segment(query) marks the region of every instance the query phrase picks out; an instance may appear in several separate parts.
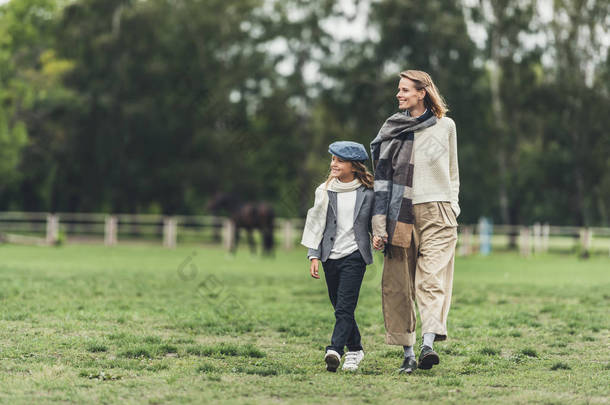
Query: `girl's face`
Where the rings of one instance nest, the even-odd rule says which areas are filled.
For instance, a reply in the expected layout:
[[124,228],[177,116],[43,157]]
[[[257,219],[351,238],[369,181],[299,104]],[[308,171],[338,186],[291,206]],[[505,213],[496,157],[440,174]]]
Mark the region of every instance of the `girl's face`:
[[354,170],[351,162],[342,159],[334,155],[333,155],[331,159],[330,167],[332,176],[343,182],[348,182],[354,180]]
[[425,97],[425,89],[417,90],[413,81],[404,77],[400,79],[398,87],[398,92],[396,96],[398,100],[400,110],[412,109],[416,107],[423,107],[423,101]]

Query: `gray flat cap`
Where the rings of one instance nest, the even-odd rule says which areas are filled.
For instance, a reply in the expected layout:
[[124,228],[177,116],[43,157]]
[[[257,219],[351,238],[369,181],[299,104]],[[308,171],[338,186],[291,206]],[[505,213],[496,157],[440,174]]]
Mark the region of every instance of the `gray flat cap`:
[[329,153],[338,157],[344,160],[357,161],[364,161],[368,160],[368,156],[367,152],[365,148],[362,144],[356,142],[348,141],[338,141],[329,145]]

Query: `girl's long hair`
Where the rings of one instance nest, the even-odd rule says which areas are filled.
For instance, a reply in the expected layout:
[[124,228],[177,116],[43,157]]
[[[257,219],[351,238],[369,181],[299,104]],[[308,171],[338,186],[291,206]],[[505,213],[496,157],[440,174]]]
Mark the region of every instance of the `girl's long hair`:
[[400,73],[400,77],[409,79],[415,83],[415,87],[419,90],[423,89],[426,91],[426,95],[424,99],[424,103],[425,107],[431,110],[438,118],[442,118],[448,110],[447,104],[435,85],[428,73],[417,70],[407,70]]
[[[366,166],[363,162],[355,161],[350,161],[354,170],[355,170],[354,175],[365,187],[369,189],[373,189],[374,183],[374,176],[368,170]],[[325,183],[325,187],[328,188],[328,184],[332,179],[333,177],[330,173]]]

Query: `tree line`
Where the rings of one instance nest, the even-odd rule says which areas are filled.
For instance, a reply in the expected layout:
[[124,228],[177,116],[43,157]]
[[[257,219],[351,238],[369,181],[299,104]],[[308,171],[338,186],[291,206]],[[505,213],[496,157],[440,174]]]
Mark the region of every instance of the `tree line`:
[[[399,71],[409,68],[429,71],[446,99],[457,126],[461,184],[462,223],[473,223],[483,214],[498,223],[548,222],[560,225],[608,225],[610,221],[610,75],[608,49],[610,4],[602,0],[567,0],[548,2],[533,0],[438,0],[426,2],[398,0],[354,0],[352,11],[331,0],[13,0],[0,8],[0,210],[190,214],[204,214],[206,203],[217,192],[234,192],[244,199],[272,201],[279,216],[303,216],[311,203],[314,187],[326,177],[329,159],[327,145],[336,140],[354,140],[368,145],[387,116],[396,111],[395,94]],[[367,17],[362,33],[337,32],[338,25],[356,19],[356,10]]]

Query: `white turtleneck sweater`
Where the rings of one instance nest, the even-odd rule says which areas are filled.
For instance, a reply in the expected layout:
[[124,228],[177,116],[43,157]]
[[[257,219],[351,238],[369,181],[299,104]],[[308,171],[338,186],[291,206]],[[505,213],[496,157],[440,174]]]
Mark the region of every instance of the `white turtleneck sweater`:
[[434,125],[414,133],[414,151],[413,196],[413,204],[438,201],[449,201],[456,217],[460,214],[459,199],[459,175],[457,149],[457,135],[454,121],[448,117],[443,117]]
[[334,244],[329,255],[329,259],[339,259],[352,253],[358,249],[353,226],[354,224],[354,214],[356,199],[356,191],[337,193],[337,230]]

